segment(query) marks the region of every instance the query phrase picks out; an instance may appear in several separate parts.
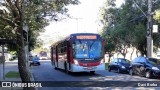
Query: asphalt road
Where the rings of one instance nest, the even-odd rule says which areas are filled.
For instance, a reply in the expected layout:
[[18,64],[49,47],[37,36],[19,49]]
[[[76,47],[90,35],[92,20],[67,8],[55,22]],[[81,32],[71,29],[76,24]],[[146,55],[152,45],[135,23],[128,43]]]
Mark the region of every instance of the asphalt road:
[[[119,74],[115,72],[108,72],[107,70],[105,71],[98,71],[94,73],[96,74],[91,74],[87,72],[76,73],[68,74],[66,73],[62,70],[55,70],[52,66],[50,62],[50,60],[41,60],[41,65],[39,66],[32,66],[31,69],[32,72],[34,77],[35,81],[43,81],[41,82],[46,83],[55,84],[56,82],[54,81],[60,81],[58,82],[57,82],[58,86],[48,87],[42,87],[37,89],[42,90],[114,90],[122,90],[120,89],[127,90],[160,90],[160,87],[134,87],[134,84],[133,87],[125,85],[127,86],[125,87],[115,87],[115,86],[111,84],[113,84],[118,85],[116,84],[123,85],[129,83],[133,83],[128,81],[160,81],[159,79],[148,79],[143,77],[137,76],[131,76],[127,74]],[[67,84],[72,83],[75,85],[76,85],[74,81],[79,81],[78,82],[78,83],[89,84],[91,83],[92,84],[86,87],[83,87],[83,85],[79,87],[68,86],[64,86]],[[99,85],[98,87],[98,84],[105,84],[100,82],[99,83],[95,83],[89,82],[87,81],[96,81],[94,82],[103,81],[109,81],[105,83],[109,85]],[[111,83],[112,81],[126,81],[128,82]],[[67,82],[69,81],[73,81],[74,82]],[[59,87],[62,85],[64,87]],[[89,83],[84,83],[87,82]],[[109,82],[110,80],[111,82]]]
[[[52,85],[56,83],[56,86],[51,87],[47,87],[37,88],[40,90],[123,90],[121,89],[126,90],[160,90],[160,87],[136,87],[132,86],[132,85],[130,87],[125,84],[129,83],[133,83],[128,81],[160,81],[159,79],[147,79],[143,77],[137,76],[131,76],[127,74],[119,74],[115,72],[102,71],[98,71],[94,73],[96,74],[91,74],[87,72],[78,73],[68,74],[66,73],[62,70],[55,70],[51,65],[50,60],[44,60],[39,62],[41,62],[41,65],[39,66],[33,66],[30,68],[33,74],[35,81],[40,81],[47,84],[52,84]],[[17,61],[13,61],[15,62],[6,62],[5,67],[5,73],[9,71],[18,71],[17,68]],[[65,85],[77,85],[77,83],[80,83],[80,85],[79,87],[67,86]],[[116,85],[126,85],[126,87],[116,87]],[[102,83],[99,81],[107,81],[106,83]],[[111,81],[115,81],[117,82],[119,83],[114,83]],[[117,81],[127,81],[125,82],[119,82]],[[89,81],[94,81],[92,82],[87,82]],[[101,85],[101,84],[105,84],[106,85]],[[84,87],[82,86],[86,86],[87,87]],[[71,81],[73,82],[68,82]],[[92,83],[95,82],[97,83]],[[9,78],[8,80],[10,80]],[[17,80],[16,78],[15,80]],[[2,75],[2,72],[1,73]],[[57,82],[58,81],[60,82]],[[71,83],[73,84],[70,84]],[[133,84],[134,85],[135,83]],[[61,87],[62,86],[64,87]]]

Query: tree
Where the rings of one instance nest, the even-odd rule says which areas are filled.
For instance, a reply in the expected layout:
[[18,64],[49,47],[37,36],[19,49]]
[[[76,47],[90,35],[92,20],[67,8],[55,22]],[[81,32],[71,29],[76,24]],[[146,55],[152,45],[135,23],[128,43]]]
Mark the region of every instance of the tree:
[[160,20],[160,10],[158,10],[155,12],[154,19],[156,20]]
[[[159,33],[154,33],[153,36],[153,41],[154,39],[153,44],[156,46],[153,47],[153,51],[156,52],[157,52],[158,48],[160,48],[160,39],[159,35],[160,37],[159,29],[158,32]],[[155,9],[155,15],[153,15],[154,23],[156,22],[157,26],[158,24],[158,30],[159,28],[160,24],[159,20],[160,22],[160,9],[159,7],[156,11]]]
[[[112,52],[116,51],[120,52],[125,58],[126,53],[122,52],[126,49],[130,47],[134,47],[140,52],[142,56],[146,55],[147,50],[146,47],[146,37],[147,23],[147,19],[144,14],[146,14],[148,8],[147,5],[147,1],[143,0],[125,0],[125,3],[119,8],[112,8],[112,12],[111,9],[107,8],[107,6],[102,8],[101,11],[104,11],[100,13],[103,15],[103,14],[107,16],[110,15],[112,15],[112,19],[111,17],[109,22],[106,18],[99,19],[101,20],[99,21],[104,21],[101,23],[104,25],[102,36],[107,37],[111,37],[109,38],[104,38],[108,40],[105,41],[112,41],[114,45],[115,49],[111,49],[113,50]],[[158,34],[153,34],[154,45],[155,47],[159,47],[159,41]],[[157,0],[153,0],[154,4],[154,8],[156,8],[160,7],[159,4],[160,2]],[[106,2],[110,1],[111,0],[106,0]],[[108,22],[105,24],[103,22]],[[103,12],[105,11],[109,11],[107,12]]]
[[116,15],[115,8],[116,10],[115,6],[115,2],[114,4],[115,0],[107,0],[104,4],[100,11],[99,19],[100,21],[103,25],[102,33],[101,33],[103,38],[105,39],[104,44],[105,44],[104,48],[105,46],[105,50],[103,50],[109,54],[109,62],[110,60],[111,55],[112,57],[113,52],[115,49],[115,44],[112,40],[111,42],[112,38],[111,40],[112,37],[110,36],[110,32],[113,28],[113,24],[116,20],[116,18],[114,16],[115,13]]
[[[0,27],[5,34],[0,37],[3,38],[13,39],[17,41],[16,45],[18,57],[18,65],[20,76],[22,80],[22,82],[30,82],[30,76],[26,67],[25,61],[26,61],[25,55],[24,44],[25,44],[23,34],[23,27],[28,25],[30,33],[34,33],[30,35],[38,36],[38,32],[42,31],[43,28],[47,25],[48,25],[48,20],[57,20],[58,16],[62,15],[67,13],[67,8],[64,7],[70,4],[77,4],[79,3],[78,0],[2,0],[4,1],[0,1],[0,4],[8,10],[1,10],[0,21],[2,21]],[[24,88],[26,90],[33,89],[35,88]],[[30,36],[30,40],[32,40],[31,37],[32,36]],[[9,33],[6,33],[7,32]],[[7,37],[8,36],[10,37]]]

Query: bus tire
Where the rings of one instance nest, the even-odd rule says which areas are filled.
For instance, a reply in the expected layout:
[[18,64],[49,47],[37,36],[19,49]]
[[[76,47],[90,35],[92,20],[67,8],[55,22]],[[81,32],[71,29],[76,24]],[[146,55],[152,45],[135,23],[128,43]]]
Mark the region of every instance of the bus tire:
[[56,64],[54,64],[54,69],[57,70],[58,68],[57,69]]
[[53,68],[56,70],[59,68],[55,67]]
[[66,61],[64,64],[65,72],[69,74],[69,70],[68,69]]
[[55,65],[54,69],[57,70],[58,69]]

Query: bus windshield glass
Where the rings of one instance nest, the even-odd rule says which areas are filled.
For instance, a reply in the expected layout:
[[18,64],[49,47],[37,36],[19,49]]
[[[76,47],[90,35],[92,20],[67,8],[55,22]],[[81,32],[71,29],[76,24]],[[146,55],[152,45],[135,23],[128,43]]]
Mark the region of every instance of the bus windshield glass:
[[38,54],[42,57],[46,57],[47,56],[47,52],[43,51],[42,51]]
[[95,40],[76,40],[78,41],[74,41],[72,46],[74,51],[74,58],[92,58],[90,59],[94,58],[93,59],[102,57],[102,45],[101,41]]

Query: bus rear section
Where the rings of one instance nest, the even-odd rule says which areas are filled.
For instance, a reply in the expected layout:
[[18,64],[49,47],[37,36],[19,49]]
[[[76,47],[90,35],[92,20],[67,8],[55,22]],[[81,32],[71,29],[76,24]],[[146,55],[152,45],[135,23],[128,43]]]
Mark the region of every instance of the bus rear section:
[[[102,38],[97,34],[74,34],[69,36],[71,37],[68,39],[66,39],[61,42],[56,44],[57,45],[52,45],[51,57],[52,62],[56,69],[57,68],[58,68],[66,70],[68,72],[80,72],[89,71],[93,73],[96,71],[103,70],[105,70],[105,64],[104,60],[103,43]],[[60,47],[61,49],[63,48],[62,52],[60,54]]]

